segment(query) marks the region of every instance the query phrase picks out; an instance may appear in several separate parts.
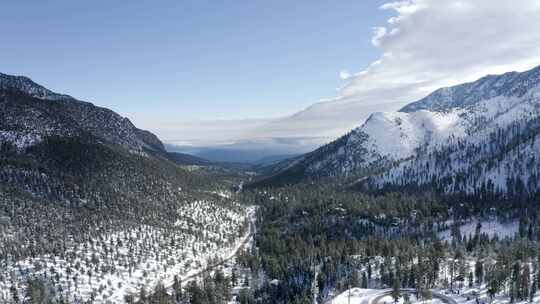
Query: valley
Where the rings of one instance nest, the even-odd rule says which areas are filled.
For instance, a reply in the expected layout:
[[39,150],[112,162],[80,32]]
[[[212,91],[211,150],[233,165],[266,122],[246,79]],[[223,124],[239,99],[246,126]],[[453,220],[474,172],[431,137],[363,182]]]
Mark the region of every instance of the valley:
[[138,128],[113,111],[48,90],[25,77],[0,75],[0,303],[242,303],[293,303],[297,304],[346,303],[378,304],[389,303],[445,303],[450,304],[519,303],[539,301],[540,273],[538,198],[538,139],[540,67],[526,72],[483,77],[478,81],[440,90],[395,112],[375,113],[361,126],[308,154],[270,157],[254,163],[227,163],[169,151],[157,136]]
[[123,1],[0,1],[0,304],[540,304],[540,0],[419,0]]

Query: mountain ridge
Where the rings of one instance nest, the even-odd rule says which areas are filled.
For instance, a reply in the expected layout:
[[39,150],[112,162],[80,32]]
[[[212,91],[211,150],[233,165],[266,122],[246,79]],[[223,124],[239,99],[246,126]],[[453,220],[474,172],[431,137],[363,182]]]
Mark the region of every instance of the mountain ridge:
[[199,160],[183,159],[166,151],[160,139],[149,131],[139,129],[114,111],[47,90],[28,79],[3,75],[0,87],[0,245],[0,302],[33,302],[28,297],[35,282],[40,283],[40,295],[46,295],[46,303],[133,303],[129,299],[140,290],[153,292],[158,282],[172,282],[175,276],[184,277],[207,268],[209,261],[225,258],[235,252],[248,231],[248,210],[230,197],[229,186],[221,176],[197,172],[184,165]]
[[[119,194],[124,195],[137,192],[136,187],[144,188],[138,179],[154,178],[156,184],[177,184],[176,188],[182,188],[204,178],[187,172],[176,166],[174,158],[169,155],[160,139],[152,133],[135,127],[130,120],[106,108],[96,106],[91,103],[77,100],[71,96],[55,93],[25,77],[0,74],[0,145],[2,149],[2,161],[4,165],[0,173],[0,179],[4,181],[5,185],[24,189],[29,192],[53,200],[91,201],[92,191],[106,196]],[[104,183],[101,189],[94,188],[95,183]],[[116,186],[116,178],[127,178]],[[24,186],[20,180],[29,179]],[[57,157],[62,154],[63,160]],[[103,197],[96,200],[103,201]]]
[[[288,183],[309,182],[326,179],[349,183],[357,180],[366,188],[391,188],[395,186],[414,186],[414,174],[426,174],[417,159],[423,155],[435,154],[452,144],[465,145],[489,144],[492,137],[499,132],[511,137],[508,141],[517,136],[534,136],[504,130],[512,127],[529,126],[528,121],[533,121],[540,113],[540,66],[524,72],[511,72],[500,75],[488,75],[475,81],[437,90],[423,98],[407,105],[395,112],[375,112],[360,126],[335,141],[291,162],[276,165],[279,170],[254,182],[253,186],[267,186],[284,185]],[[451,170],[445,173],[445,183],[454,183],[454,186],[437,187],[446,192],[463,191],[473,194],[481,186],[482,182],[469,189],[455,185],[457,172]],[[431,180],[438,180],[443,183],[437,173],[430,171],[429,177],[422,179],[421,185],[428,185]],[[396,169],[412,163],[416,160],[419,167],[403,172]],[[497,192],[504,193],[509,189],[499,181]],[[464,161],[465,171],[470,170],[477,163]],[[496,149],[482,152],[484,158],[490,158]],[[289,174],[298,176],[295,180],[283,179]],[[486,178],[474,175],[485,183],[495,177]],[[506,179],[515,178],[508,175]],[[507,174],[515,174],[502,170]]]
[[[520,98],[528,89],[523,87],[527,79],[537,85],[540,80],[540,65],[530,70],[521,73],[513,71],[498,75],[487,75],[475,81],[438,89],[424,98],[408,104],[400,109],[399,112],[413,112],[421,109],[441,112],[452,108],[468,106],[480,101],[502,95],[509,96],[516,95]],[[483,90],[483,86],[491,88],[489,91]],[[461,102],[456,104],[456,100]]]
[[71,99],[75,99],[68,95],[56,93],[38,84],[26,76],[12,75],[5,74],[0,72],[0,89],[5,90],[16,90],[24,92],[29,95],[33,97],[44,99],[52,100]]

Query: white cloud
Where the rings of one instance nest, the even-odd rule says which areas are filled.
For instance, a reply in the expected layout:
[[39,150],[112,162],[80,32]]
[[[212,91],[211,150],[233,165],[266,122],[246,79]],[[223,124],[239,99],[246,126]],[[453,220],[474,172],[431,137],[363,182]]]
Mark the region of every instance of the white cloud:
[[345,70],[341,70],[343,71],[340,71],[339,75],[342,80],[345,80],[349,78],[350,76],[351,78],[351,74],[347,71]]
[[337,97],[317,103],[294,115],[263,123],[242,133],[242,138],[301,137],[315,137],[334,138],[361,124],[373,111],[397,110],[402,106],[424,96],[436,88],[474,80],[487,74],[496,74],[514,70],[522,71],[540,65],[540,0],[454,0],[409,0],[389,3],[382,6],[381,10],[391,10],[395,14],[385,25],[374,28],[372,43],[381,50],[381,57],[361,72],[351,75],[347,72],[340,73],[346,80]]
[[395,14],[384,26],[376,27],[372,39],[373,44],[381,50],[382,56],[362,71],[346,78],[346,83],[339,91],[336,98],[317,103],[293,116],[271,122],[253,133],[268,136],[285,136],[290,133],[299,136],[311,136],[320,135],[337,137],[354,127],[359,125],[374,111],[396,110],[408,103],[421,98],[437,88],[474,80],[487,74],[496,74],[514,70],[522,71],[540,64],[540,0],[524,0],[517,2],[513,0],[462,0],[458,1],[440,0],[395,1],[381,6],[382,10],[392,10]]
[[368,97],[373,97],[373,90],[383,91],[389,87],[402,86],[404,93],[388,98],[388,102],[409,102],[413,100],[402,100],[406,96],[418,98],[435,88],[473,80],[486,74],[528,69],[540,63],[540,26],[538,1],[534,0],[527,1],[499,0],[465,0],[455,1],[435,0],[395,1],[380,8],[395,11],[397,15],[390,19],[384,31],[380,31],[375,35],[378,45],[384,54],[376,66],[371,66],[363,73],[351,78],[341,91],[341,97],[355,98],[358,103],[381,102],[376,100],[366,100],[365,92],[369,92]]
[[269,119],[245,119],[243,120],[225,120],[199,121],[172,123],[165,123],[161,121],[152,123],[150,121],[143,125],[147,128],[153,130],[160,138],[169,143],[184,146],[196,146],[219,145],[230,144],[245,138],[243,135],[248,130],[258,129],[270,121]]
[[373,29],[373,36],[371,41],[374,46],[380,46],[381,42],[381,41],[387,34],[387,29],[384,27],[376,27],[374,28]]

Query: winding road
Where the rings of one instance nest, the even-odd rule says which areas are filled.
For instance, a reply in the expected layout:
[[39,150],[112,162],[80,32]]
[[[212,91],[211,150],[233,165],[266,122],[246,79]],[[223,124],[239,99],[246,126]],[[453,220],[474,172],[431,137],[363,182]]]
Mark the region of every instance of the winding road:
[[[255,215],[256,209],[248,209],[246,217],[249,223],[248,231],[242,238],[242,240],[236,248],[226,257],[217,263],[206,267],[193,274],[189,275],[185,277],[180,277],[183,285],[187,284],[187,283],[200,275],[205,272],[211,271],[219,266],[221,266],[228,262],[237,256],[240,251],[247,246],[248,243],[255,234],[256,230],[255,219]],[[166,288],[172,288],[172,281],[169,286],[166,285]]]
[[[246,217],[248,221],[249,225],[248,230],[239,243],[227,256],[217,263],[210,265],[208,265],[194,273],[191,274],[184,277],[180,276],[181,281],[183,286],[196,278],[202,275],[202,273],[210,271],[228,262],[238,255],[241,250],[246,247],[255,234],[256,232],[256,226],[255,221],[256,209],[252,206],[247,208],[246,213]],[[168,278],[168,280],[161,281],[165,288],[169,293],[172,291],[173,282],[173,278]],[[149,294],[151,295],[155,292],[153,291]],[[135,300],[138,300],[137,296]]]
[[[438,299],[442,301],[443,303],[448,304],[457,304],[457,301],[456,301],[450,297],[440,293],[433,291],[431,291],[433,300],[434,299]],[[382,304],[378,302],[380,302],[382,298],[389,296],[391,296],[392,291],[390,290],[384,290],[379,294],[371,299],[370,300],[367,304]],[[414,294],[417,291],[414,289],[401,289],[401,294],[406,293]]]

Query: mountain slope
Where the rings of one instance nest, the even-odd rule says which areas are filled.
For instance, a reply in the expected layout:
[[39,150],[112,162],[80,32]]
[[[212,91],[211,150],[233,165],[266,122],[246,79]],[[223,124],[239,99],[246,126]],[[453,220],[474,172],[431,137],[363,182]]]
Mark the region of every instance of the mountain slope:
[[124,303],[126,295],[138,293],[140,287],[153,288],[160,280],[172,280],[173,275],[183,275],[202,269],[211,258],[227,256],[247,230],[246,209],[227,197],[214,194],[222,188],[218,181],[186,171],[172,161],[158,138],[150,132],[138,129],[131,122],[112,111],[46,89],[23,77],[10,76],[2,74],[0,78],[0,302],[12,303],[16,294],[21,300],[26,296],[29,281],[39,282],[51,299],[62,299],[68,303]]
[[434,92],[428,96],[418,101],[408,104],[399,111],[409,113],[423,109],[432,111],[441,112],[457,108],[464,108],[475,104],[484,100],[489,100],[496,97],[515,97],[520,98],[528,92],[533,87],[537,85],[540,73],[540,66],[528,71],[520,73],[516,72],[511,72],[500,75],[488,75],[476,81],[447,88],[442,88]]
[[21,148],[39,141],[45,136],[77,136],[83,131],[109,143],[119,144],[134,153],[143,153],[144,149],[164,151],[162,143],[150,132],[137,129],[129,120],[108,109],[95,106],[90,103],[79,101],[69,96],[55,93],[37,84],[25,77],[0,74],[0,95],[2,111],[2,119],[0,127],[3,139],[14,143]]
[[69,96],[53,93],[24,77],[12,77],[2,74],[0,81],[0,181],[3,186],[17,189],[39,199],[80,207],[85,206],[89,207],[118,208],[123,205],[153,205],[159,209],[183,200],[197,189],[212,187],[216,184],[201,176],[185,171],[168,159],[168,155],[159,139],[150,132],[138,129],[127,119],[110,110],[79,101]]
[[264,170],[268,175],[249,184],[248,187],[274,186],[279,186],[301,182],[353,175],[368,174],[387,163],[388,159],[382,156],[376,150],[371,150],[367,147],[368,135],[361,130],[357,129],[337,140],[310,153],[278,163]]
[[6,90],[23,92],[27,95],[31,97],[43,99],[48,100],[57,100],[74,99],[70,96],[56,93],[32,81],[31,79],[24,76],[14,76],[0,73],[0,90]]
[[[511,85],[500,95],[488,98],[462,108],[454,108],[449,110],[459,113],[463,133],[456,133],[442,144],[428,143],[412,158],[403,162],[381,175],[370,178],[371,186],[381,187],[402,186],[407,187],[429,185],[443,192],[484,193],[497,193],[506,197],[535,195],[539,190],[537,176],[539,171],[538,126],[540,118],[540,73],[534,70],[527,74],[527,78],[517,77],[521,81]],[[468,100],[461,95],[456,101]]]
[[479,195],[484,198],[491,198],[498,196],[523,199],[529,196],[536,195],[540,189],[539,181],[540,165],[539,159],[540,143],[540,117],[534,117],[513,122],[503,128],[497,128],[474,136],[482,136],[482,139],[466,137],[457,139],[453,138],[446,145],[430,149],[422,150],[412,158],[404,161],[382,174],[370,177],[362,182],[364,187],[375,188],[413,189],[429,187],[444,193],[458,193]]
[[[474,193],[489,184],[493,192],[507,193],[514,184],[520,167],[528,171],[520,183],[531,183],[530,191],[535,191],[536,161],[539,157],[535,148],[536,120],[539,116],[540,98],[540,66],[529,71],[521,73],[512,72],[501,75],[489,75],[474,82],[437,90],[425,98],[407,105],[398,112],[373,113],[363,125],[334,142],[306,155],[294,163],[282,164],[278,173],[258,181],[254,185],[280,185],[285,183],[315,180],[326,177],[350,180],[360,179],[363,186],[369,188],[382,188],[422,186],[435,187],[441,191]],[[283,181],[283,176],[296,175],[296,179]],[[508,169],[511,162],[519,162],[520,165],[513,165]],[[449,158],[442,162],[441,155]],[[528,158],[522,155],[527,151]],[[491,164],[486,167],[485,162]]]

